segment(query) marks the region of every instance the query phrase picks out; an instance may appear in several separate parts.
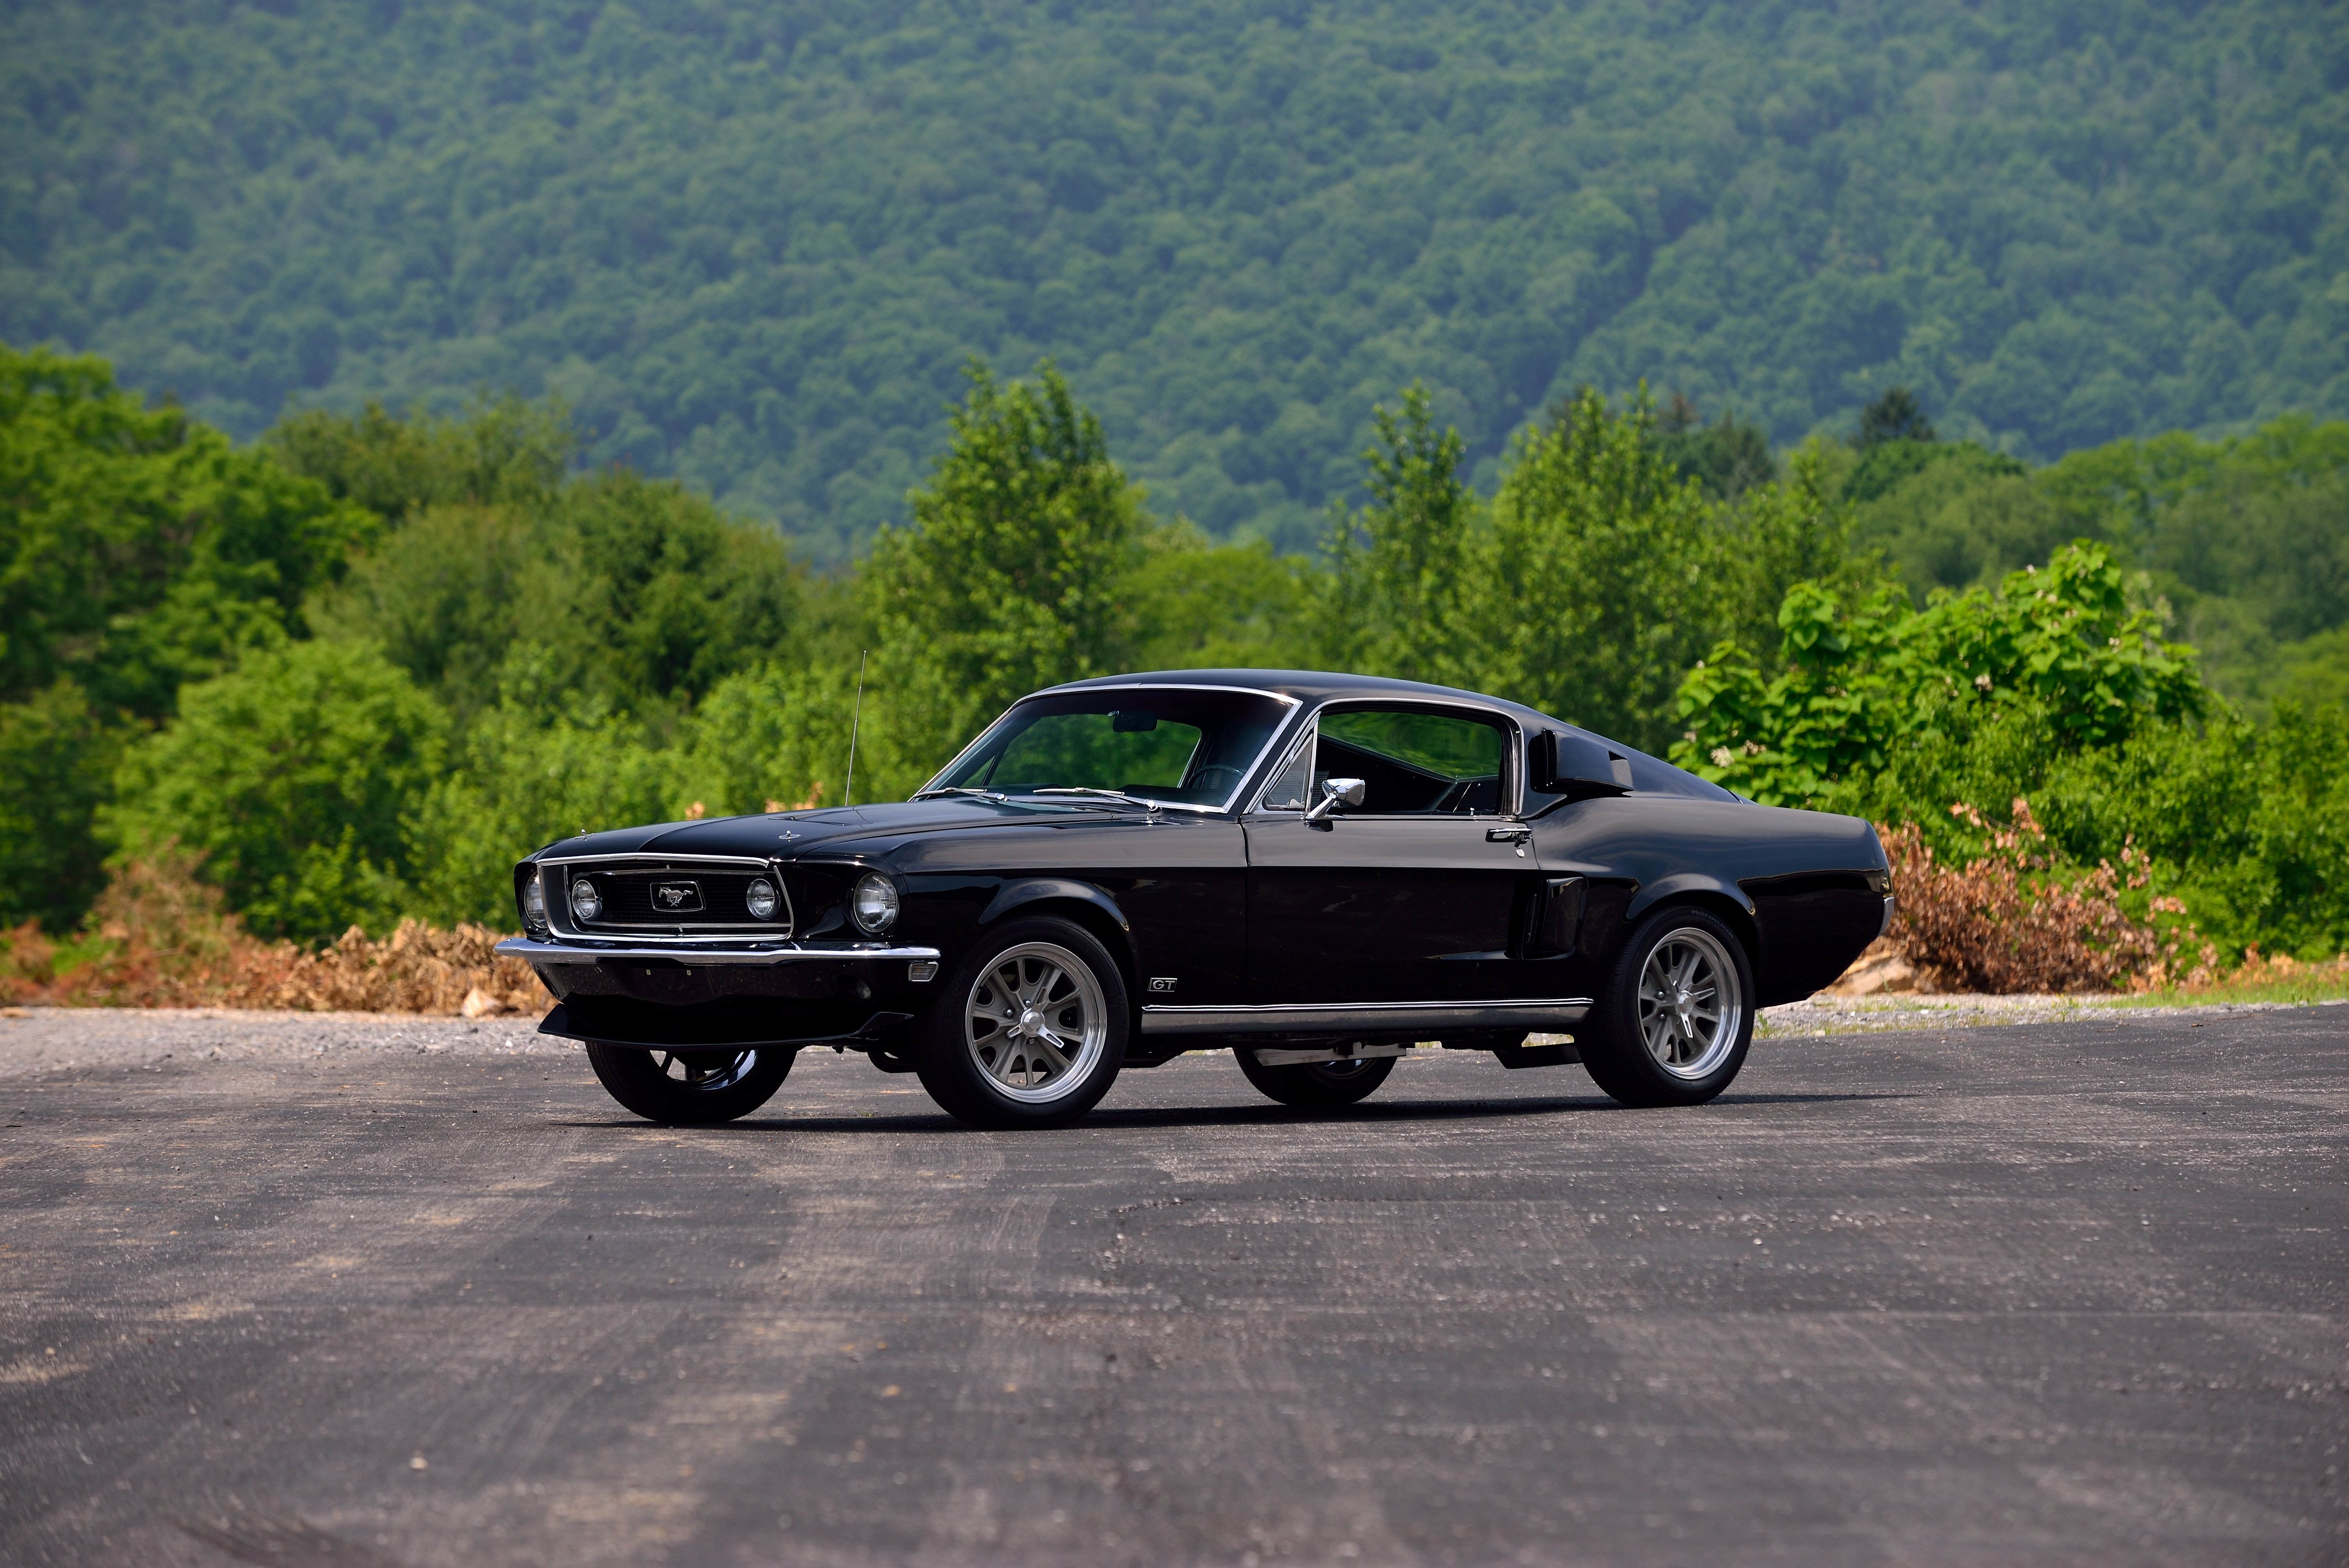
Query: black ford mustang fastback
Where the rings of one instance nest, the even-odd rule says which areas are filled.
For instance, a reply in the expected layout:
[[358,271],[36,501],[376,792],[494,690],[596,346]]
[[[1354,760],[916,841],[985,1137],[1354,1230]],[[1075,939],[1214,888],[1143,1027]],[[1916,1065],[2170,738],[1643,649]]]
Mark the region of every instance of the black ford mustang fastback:
[[1693,1105],[1721,1093],[1744,1063],[1758,1007],[1801,998],[1832,981],[1890,920],[1888,861],[1865,820],[1754,805],[1682,770],[1526,707],[1459,690],[1360,676],[1269,671],[1193,671],[1081,681],[1023,698],[907,802],[674,823],[583,835],[543,848],[515,868],[524,936],[499,947],[527,958],[558,1000],[541,1031],[584,1041],[596,1075],[622,1106],[662,1122],[729,1120],[764,1104],[808,1045],[860,1050],[886,1072],[909,1072],[956,1118],[993,1128],[1060,1126],[1094,1106],[1122,1069],[1156,1066],[1187,1050],[1229,1047],[1248,1081],[1278,1101],[1309,1107],[1359,1101],[1417,1046],[1489,1051],[1510,1068],[1581,1063],[1606,1093],[1627,1105]]

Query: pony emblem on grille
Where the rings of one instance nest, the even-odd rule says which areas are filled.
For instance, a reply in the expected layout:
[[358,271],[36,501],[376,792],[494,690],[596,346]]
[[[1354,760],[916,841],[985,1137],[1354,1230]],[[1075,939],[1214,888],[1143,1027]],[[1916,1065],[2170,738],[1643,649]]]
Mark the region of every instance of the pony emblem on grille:
[[698,884],[691,882],[665,882],[655,883],[652,889],[653,901],[657,908],[666,913],[698,913],[703,907]]

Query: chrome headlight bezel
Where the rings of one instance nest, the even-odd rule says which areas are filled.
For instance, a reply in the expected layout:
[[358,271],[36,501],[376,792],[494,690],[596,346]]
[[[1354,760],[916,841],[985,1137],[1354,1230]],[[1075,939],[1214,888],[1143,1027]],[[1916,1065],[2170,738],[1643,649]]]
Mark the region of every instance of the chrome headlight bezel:
[[568,903],[574,919],[584,924],[595,923],[603,913],[604,902],[602,893],[590,878],[583,875],[574,879],[568,891]]
[[550,931],[551,924],[546,900],[543,868],[533,868],[523,883],[521,901],[521,913],[525,931],[533,934],[543,934]]
[[852,887],[848,900],[850,917],[858,929],[869,935],[880,936],[893,927],[901,913],[902,898],[893,879],[877,871],[865,872]]
[[752,879],[744,888],[744,907],[751,919],[762,922],[773,922],[781,907],[781,896],[776,882],[769,877],[760,876]]

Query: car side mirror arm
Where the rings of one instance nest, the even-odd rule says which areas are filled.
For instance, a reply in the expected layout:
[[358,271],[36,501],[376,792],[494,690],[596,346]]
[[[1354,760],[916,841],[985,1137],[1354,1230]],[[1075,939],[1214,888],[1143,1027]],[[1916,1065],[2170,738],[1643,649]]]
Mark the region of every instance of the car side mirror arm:
[[1323,798],[1305,813],[1304,821],[1314,822],[1322,820],[1336,806],[1359,807],[1366,798],[1367,783],[1364,779],[1350,778],[1334,778],[1323,781]]

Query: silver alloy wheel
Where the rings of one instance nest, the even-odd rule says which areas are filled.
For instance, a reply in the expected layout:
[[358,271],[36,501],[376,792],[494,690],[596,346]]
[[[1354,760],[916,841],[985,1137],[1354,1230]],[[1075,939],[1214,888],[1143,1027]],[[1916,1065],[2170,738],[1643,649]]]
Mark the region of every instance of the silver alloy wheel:
[[1744,1005],[1736,965],[1721,942],[1709,932],[1692,926],[1668,932],[1653,947],[1643,964],[1639,983],[1639,1024],[1645,1048],[1657,1066],[1674,1078],[1694,1081],[1711,1076],[1735,1047],[1744,1023]]
[[1054,944],[1023,943],[999,954],[975,981],[965,1007],[967,1047],[973,1061],[999,1093],[1028,1104],[1046,1104],[1063,1098],[1085,1082],[1104,1051],[1108,1034],[1105,998],[1097,978],[1078,955]]
[[729,1052],[722,1047],[708,1050],[656,1052],[656,1061],[664,1078],[678,1087],[695,1092],[711,1092],[730,1088],[746,1078],[757,1063],[757,1053],[751,1049]]

